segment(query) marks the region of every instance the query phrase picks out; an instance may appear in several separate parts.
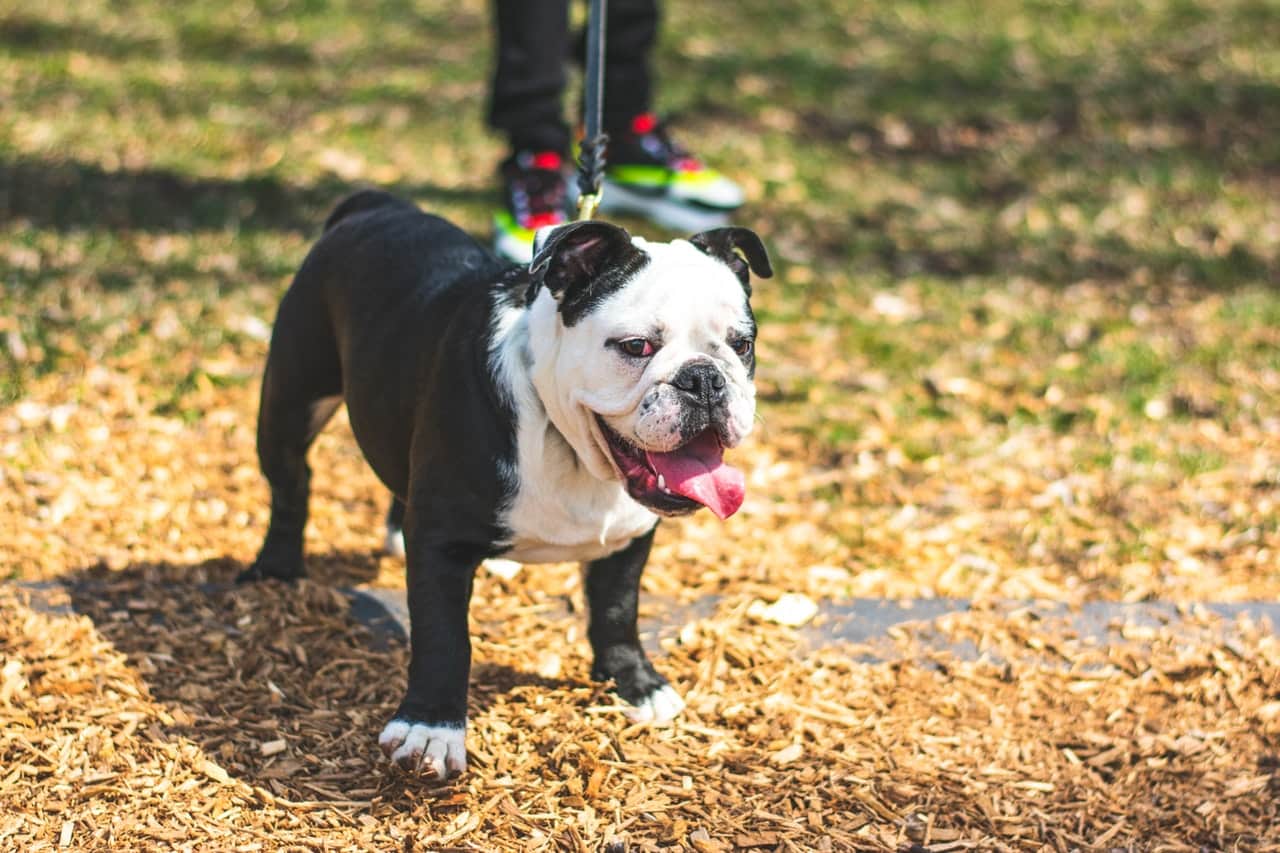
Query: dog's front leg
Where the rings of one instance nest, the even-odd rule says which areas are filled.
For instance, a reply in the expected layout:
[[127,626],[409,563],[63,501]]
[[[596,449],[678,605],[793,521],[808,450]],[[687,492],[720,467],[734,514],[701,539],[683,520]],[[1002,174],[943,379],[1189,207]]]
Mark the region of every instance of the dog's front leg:
[[636,538],[623,550],[587,564],[586,587],[589,610],[589,638],[594,652],[593,679],[614,681],[617,694],[634,707],[627,714],[633,721],[664,723],[674,718],[684,707],[684,701],[650,663],[638,639],[637,618],[640,578],[651,549],[654,533],[653,529]]
[[442,780],[466,770],[465,734],[467,718],[467,699],[471,651],[468,624],[468,611],[475,572],[483,555],[470,547],[435,544],[416,545],[410,530],[406,547],[411,656],[406,694],[394,717],[383,730],[378,741],[383,752],[400,767],[413,771],[421,770]]

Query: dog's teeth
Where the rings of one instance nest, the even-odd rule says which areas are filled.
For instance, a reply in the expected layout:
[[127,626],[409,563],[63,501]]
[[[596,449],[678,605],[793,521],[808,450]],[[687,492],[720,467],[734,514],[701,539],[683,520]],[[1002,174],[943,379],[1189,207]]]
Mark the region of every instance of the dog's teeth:
[[666,487],[665,478],[663,474],[659,474],[657,480],[659,488],[664,491],[668,491]]

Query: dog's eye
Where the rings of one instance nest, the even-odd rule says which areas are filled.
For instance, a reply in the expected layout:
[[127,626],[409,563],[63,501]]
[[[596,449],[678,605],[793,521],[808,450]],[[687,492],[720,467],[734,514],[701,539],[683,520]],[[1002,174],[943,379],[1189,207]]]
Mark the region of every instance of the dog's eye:
[[630,357],[638,358],[651,356],[656,350],[652,342],[644,338],[635,337],[618,341],[616,345],[622,353]]
[[739,357],[744,358],[750,355],[753,349],[753,341],[749,338],[742,338],[730,342],[730,346]]

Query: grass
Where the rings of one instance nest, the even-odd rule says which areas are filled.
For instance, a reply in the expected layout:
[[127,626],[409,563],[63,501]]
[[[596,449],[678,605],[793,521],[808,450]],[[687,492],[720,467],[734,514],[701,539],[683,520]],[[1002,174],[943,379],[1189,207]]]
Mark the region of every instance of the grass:
[[[661,109],[677,118],[681,138],[744,184],[752,201],[741,217],[769,243],[780,275],[759,285],[763,454],[798,476],[879,466],[886,487],[858,488],[872,515],[826,514],[822,542],[854,541],[849,528],[880,523],[907,502],[946,514],[946,489],[965,490],[975,504],[1010,509],[1050,480],[1076,476],[1090,506],[1155,487],[1174,512],[1168,520],[1125,504],[1126,519],[1096,521],[1120,539],[1133,523],[1157,541],[1177,540],[1177,519],[1203,521],[1191,480],[1226,476],[1243,487],[1278,464],[1274,424],[1280,416],[1280,206],[1275,165],[1280,159],[1280,32],[1266,2],[940,2],[748,3],[670,4],[658,57]],[[388,186],[484,235],[496,192],[494,170],[503,148],[481,125],[490,43],[485,3],[352,2],[86,3],[64,8],[21,2],[0,16],[0,402],[93,400],[85,379],[97,368],[129,373],[152,414],[199,428],[212,401],[250,401],[276,300],[333,201],[362,183]],[[918,556],[899,540],[862,555],[834,546],[798,556],[815,562],[868,560],[910,575]],[[1005,558],[1012,564],[1038,563],[1011,527]],[[1261,523],[1249,507],[1239,507],[1220,532]],[[1063,526],[1063,512],[1051,511],[1032,528]],[[30,469],[43,457],[23,451],[11,464]],[[1247,587],[1252,568],[1231,576]]]

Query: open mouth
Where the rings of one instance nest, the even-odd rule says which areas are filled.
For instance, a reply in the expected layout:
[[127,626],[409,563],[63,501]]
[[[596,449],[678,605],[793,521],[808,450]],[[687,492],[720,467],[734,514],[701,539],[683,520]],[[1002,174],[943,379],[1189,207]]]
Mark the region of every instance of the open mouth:
[[723,446],[714,428],[708,428],[680,447],[670,452],[647,451],[630,442],[597,418],[613,459],[625,480],[630,497],[649,508],[664,515],[684,514],[705,506],[723,520],[739,509],[745,496],[745,478],[741,471],[723,462]]

